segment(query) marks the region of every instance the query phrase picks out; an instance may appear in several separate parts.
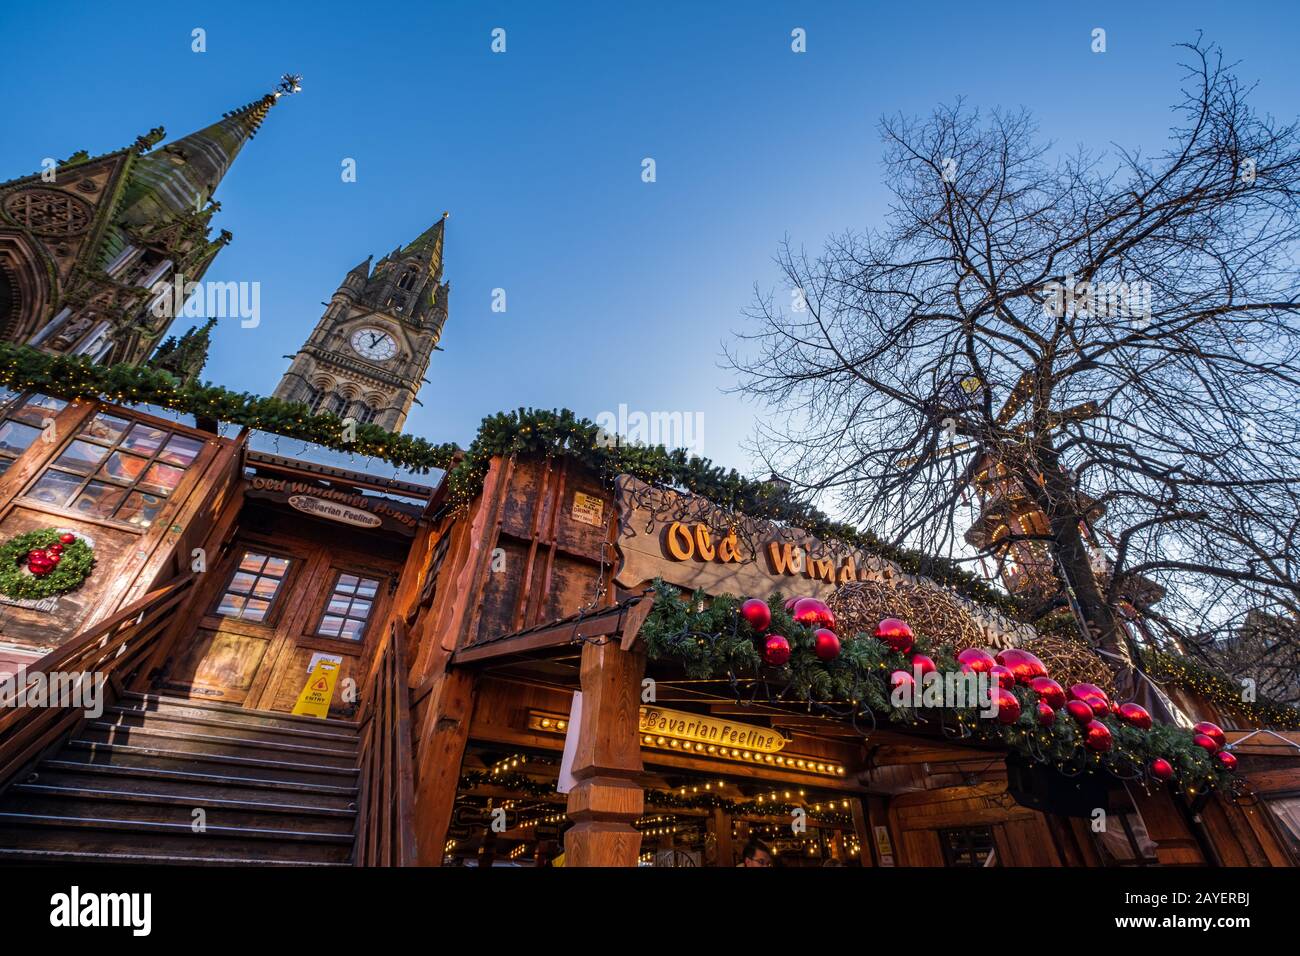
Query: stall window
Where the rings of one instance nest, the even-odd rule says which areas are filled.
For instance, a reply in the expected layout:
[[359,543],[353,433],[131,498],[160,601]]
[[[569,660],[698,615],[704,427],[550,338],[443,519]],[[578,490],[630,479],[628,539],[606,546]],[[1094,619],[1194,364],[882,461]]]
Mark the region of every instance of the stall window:
[[43,427],[43,422],[56,416],[68,403],[64,400],[35,393],[23,397],[16,391],[0,386],[0,475],[4,474],[24,451],[33,444],[40,435]]
[[338,572],[316,631],[316,635],[351,640],[361,640],[373,609],[380,584],[379,580],[345,572]]
[[967,828],[941,830],[939,836],[946,866],[966,868],[986,866],[994,848],[993,832],[990,827],[969,827]]
[[220,615],[256,623],[265,622],[281,591],[291,563],[290,559],[249,550],[243,552],[241,559],[223,593],[215,612]]
[[150,527],[203,447],[203,440],[101,411],[85,424],[58,458],[48,466],[25,493],[28,498],[65,508],[90,518],[111,519],[142,528]]

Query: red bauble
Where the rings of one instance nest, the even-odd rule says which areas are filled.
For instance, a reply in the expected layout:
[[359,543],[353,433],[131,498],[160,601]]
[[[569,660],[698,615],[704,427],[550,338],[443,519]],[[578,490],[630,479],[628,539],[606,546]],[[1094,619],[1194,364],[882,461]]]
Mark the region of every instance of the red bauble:
[[1206,721],[1195,724],[1192,729],[1194,733],[1202,734],[1211,738],[1219,749],[1225,747],[1227,743],[1225,733],[1218,725],[1211,722]]
[[1003,724],[1011,724],[1016,722],[1021,714],[1021,706],[1015,695],[1008,690],[999,688],[994,696],[997,706],[997,720]]
[[1106,693],[1096,685],[1088,683],[1078,683],[1073,685],[1069,689],[1069,695],[1071,699],[1083,700],[1092,697],[1096,697],[1105,702],[1108,702],[1108,697]]
[[1216,754],[1216,758],[1224,768],[1230,771],[1235,770],[1237,763],[1237,759],[1235,755],[1228,751],[1222,751]]
[[42,549],[36,548],[28,551],[27,556],[27,561],[29,565],[34,563],[38,564],[46,559],[47,553]]
[[1064,707],[1066,703],[1066,695],[1064,689],[1053,679],[1046,677],[1035,677],[1029,683],[1030,688],[1038,695],[1041,700],[1049,705],[1054,710]]
[[1087,703],[1077,700],[1072,700],[1066,703],[1066,710],[1080,725],[1085,726],[1094,721],[1095,717],[1091,708]]
[[963,665],[963,672],[970,671],[987,673],[995,666],[996,662],[992,656],[982,649],[974,648],[969,648],[960,652],[957,656],[958,662]]
[[1052,726],[1056,719],[1056,711],[1049,704],[1042,700],[1036,704],[1037,716],[1037,721],[1039,725],[1045,727]]
[[794,604],[792,615],[796,622],[811,627],[831,626],[834,620],[833,615],[825,603],[815,598],[802,598]]
[[1202,733],[1196,733],[1193,738],[1194,744],[1205,749],[1208,754],[1215,754],[1219,749],[1219,744],[1211,737]]
[[826,661],[834,660],[841,654],[841,646],[838,638],[831,630],[824,628],[820,628],[814,632],[814,652],[819,659]]
[[1107,700],[1103,698],[1095,696],[1084,697],[1082,701],[1090,706],[1095,717],[1100,718],[1107,716],[1110,712],[1110,706]]
[[895,618],[885,618],[878,623],[874,636],[888,644],[894,651],[905,654],[909,653],[914,645],[914,635],[911,627],[905,621]]
[[1006,690],[1014,687],[1017,681],[1016,676],[1009,668],[999,664],[995,664],[990,670],[990,674],[996,679],[1000,688]]
[[1119,705],[1118,710],[1119,718],[1134,727],[1144,730],[1149,730],[1152,726],[1152,719],[1148,711],[1140,705],[1134,702],[1127,702]]
[[46,550],[53,555],[61,554],[65,547],[59,543],[54,543],[47,547]]
[[61,555],[58,553],[51,553],[47,559],[49,564],[53,565],[57,565],[61,560]]
[[929,656],[918,653],[911,656],[911,659],[914,669],[918,669],[922,675],[935,672],[937,669],[933,660]]
[[741,606],[740,613],[743,619],[753,628],[758,631],[765,631],[771,624],[771,613],[767,604],[762,600],[755,598],[747,599]]
[[1152,776],[1161,781],[1167,781],[1173,778],[1174,773],[1174,769],[1168,760],[1161,758],[1156,758],[1151,761],[1150,770]]
[[801,597],[795,596],[787,599],[784,603],[784,609],[788,612],[793,613],[794,606],[801,600],[804,598]]
[[73,543],[77,540],[75,535],[71,533],[64,533],[59,536],[59,542],[65,545],[69,545]]
[[791,649],[788,640],[783,636],[776,634],[771,634],[766,639],[763,654],[763,659],[769,666],[782,666],[789,660]]
[[997,663],[1010,669],[1019,683],[1028,684],[1034,678],[1046,676],[1047,672],[1045,665],[1032,653],[1019,649],[1009,649],[999,652],[996,656]]
[[1094,752],[1106,752],[1112,748],[1113,740],[1109,728],[1102,722],[1094,720],[1084,727],[1085,739],[1085,745]]

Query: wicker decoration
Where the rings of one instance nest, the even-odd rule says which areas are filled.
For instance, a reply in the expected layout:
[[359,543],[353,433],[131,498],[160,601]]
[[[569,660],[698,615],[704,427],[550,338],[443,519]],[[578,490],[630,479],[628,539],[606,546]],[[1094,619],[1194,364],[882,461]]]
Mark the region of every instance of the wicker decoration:
[[1114,674],[1102,658],[1081,641],[1054,636],[1043,636],[1028,642],[1024,648],[1037,656],[1047,668],[1048,675],[1066,688],[1077,683],[1093,683],[1113,698],[1115,693]]
[[838,631],[846,637],[862,632],[872,634],[882,618],[895,617],[907,621],[918,635],[934,642],[951,644],[959,648],[985,644],[984,631],[957,598],[934,586],[921,586],[901,581],[887,582],[869,580],[847,583],[839,587],[827,602],[836,617]]

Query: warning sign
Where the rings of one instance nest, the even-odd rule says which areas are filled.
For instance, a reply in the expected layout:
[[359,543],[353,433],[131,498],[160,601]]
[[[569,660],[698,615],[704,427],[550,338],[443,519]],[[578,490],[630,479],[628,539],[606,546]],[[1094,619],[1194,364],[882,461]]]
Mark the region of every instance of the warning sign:
[[603,501],[599,498],[576,491],[570,517],[577,521],[598,527],[602,525],[603,511]]
[[340,667],[340,661],[322,657],[315,664],[301,693],[292,711],[293,715],[304,715],[322,718],[327,717]]

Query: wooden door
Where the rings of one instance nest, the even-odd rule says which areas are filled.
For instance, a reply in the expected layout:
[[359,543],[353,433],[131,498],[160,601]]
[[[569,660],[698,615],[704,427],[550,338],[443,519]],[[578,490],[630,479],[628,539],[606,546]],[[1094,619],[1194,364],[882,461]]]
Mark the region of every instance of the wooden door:
[[355,695],[346,694],[351,682],[358,682],[388,610],[398,566],[391,560],[341,547],[330,540],[245,533],[238,535],[215,568],[211,569],[194,607],[194,638],[168,668],[164,689],[264,710],[291,711],[307,680],[314,654],[339,659],[340,670],[330,716],[349,716],[355,711]]

